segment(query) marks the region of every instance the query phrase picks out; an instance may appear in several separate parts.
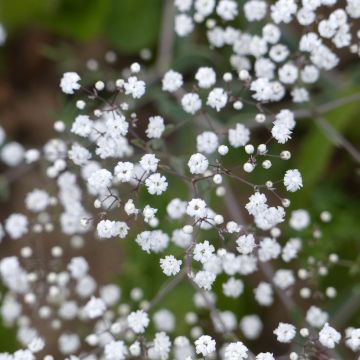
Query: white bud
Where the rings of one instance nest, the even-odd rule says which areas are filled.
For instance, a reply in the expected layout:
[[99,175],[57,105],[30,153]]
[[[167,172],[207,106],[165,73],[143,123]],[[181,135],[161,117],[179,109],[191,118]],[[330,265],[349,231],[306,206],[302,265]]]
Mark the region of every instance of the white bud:
[[258,153],[261,154],[265,154],[267,152],[267,148],[266,144],[260,144],[257,149]]
[[223,223],[224,221],[224,220],[223,216],[218,214],[219,215],[215,215],[214,220],[217,225],[219,225]]
[[282,200],[282,205],[287,208],[288,207],[289,207],[291,203],[289,199],[285,198],[283,199]]
[[265,160],[264,162],[263,160],[262,166],[264,169],[268,169],[271,168],[272,164],[270,160]]
[[54,130],[58,132],[62,132],[64,131],[66,127],[64,122],[59,120],[60,121],[56,121],[54,124]]
[[305,338],[309,336],[309,330],[307,328],[303,328],[301,329],[300,330],[300,335]]
[[335,298],[337,294],[337,292],[335,288],[333,287],[328,287],[326,290],[326,295],[330,298]]
[[236,110],[241,110],[243,107],[243,103],[240,101],[235,101],[233,105],[233,108]]
[[225,82],[229,82],[232,81],[233,77],[231,73],[229,72],[228,72],[223,75],[223,79]]
[[248,71],[244,69],[242,70],[240,70],[239,75],[239,79],[243,81],[246,81],[250,79],[250,75]]
[[306,299],[310,298],[311,294],[311,290],[309,288],[303,287],[305,288],[300,289],[300,296],[305,299]]
[[330,222],[332,218],[332,216],[330,212],[328,211],[323,211],[322,213],[321,211],[320,218],[323,222]]
[[76,106],[79,110],[83,110],[84,109],[86,104],[85,101],[81,100],[79,100],[76,102]]
[[220,145],[218,148],[218,152],[219,154],[224,156],[225,155],[227,154],[229,150],[228,146],[224,145]]
[[63,250],[60,246],[56,246],[52,248],[51,251],[53,257],[61,257],[63,254]]
[[246,162],[243,166],[244,171],[250,173],[254,170],[254,165],[252,163],[248,162]]
[[216,184],[218,184],[218,185],[222,183],[222,176],[219,174],[215,174],[213,178],[213,182]]
[[105,83],[102,81],[97,81],[95,84],[95,86],[96,90],[101,91],[105,88]]
[[298,354],[294,352],[291,352],[289,356],[289,359],[292,360],[298,360],[299,358]]
[[286,151],[282,151],[280,154],[280,158],[283,160],[289,160],[291,158],[291,154],[290,152],[285,150]]
[[138,73],[141,69],[140,64],[136,62],[132,64],[130,68],[132,73]]
[[29,247],[25,247],[21,248],[20,252],[22,257],[27,258],[31,257],[33,252],[32,253],[32,249]]
[[260,113],[255,116],[255,121],[260,124],[264,123],[266,119],[266,116],[264,114]]
[[226,191],[225,187],[221,186],[219,186],[216,190],[216,195],[220,197],[224,196],[226,192]]
[[334,253],[335,254],[330,254],[329,257],[330,262],[333,263],[337,263],[339,259],[338,255]]
[[273,186],[273,182],[269,180],[268,182],[267,180],[265,184],[268,189],[271,189]]
[[94,202],[94,207],[96,208],[100,208],[101,206],[101,201],[98,199],[97,198]]
[[244,149],[245,149],[245,152],[250,155],[251,154],[253,154],[255,149],[254,150],[254,146],[251,144],[247,144]]

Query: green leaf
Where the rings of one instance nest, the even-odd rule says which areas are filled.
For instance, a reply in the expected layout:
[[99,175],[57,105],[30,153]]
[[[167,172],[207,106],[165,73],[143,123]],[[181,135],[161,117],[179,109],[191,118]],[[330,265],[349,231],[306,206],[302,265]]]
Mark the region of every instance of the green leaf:
[[159,0],[110,0],[110,5],[108,9],[108,13],[106,18],[105,33],[112,45],[124,51],[131,53],[137,52],[143,48],[151,48],[156,44],[160,27],[163,1]]

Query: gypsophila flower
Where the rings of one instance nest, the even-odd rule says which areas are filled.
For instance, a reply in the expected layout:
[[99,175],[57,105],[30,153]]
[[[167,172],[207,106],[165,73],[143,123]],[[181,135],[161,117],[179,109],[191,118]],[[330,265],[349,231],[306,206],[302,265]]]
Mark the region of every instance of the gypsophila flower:
[[193,115],[198,111],[201,109],[202,103],[200,98],[198,94],[194,93],[188,93],[183,96],[181,100],[181,104],[184,111],[188,113]]
[[319,328],[323,327],[328,320],[329,316],[326,312],[315,306],[311,306],[308,310],[306,314],[306,320],[312,327]]
[[306,210],[302,209],[298,209],[300,210],[295,210],[291,212],[291,216],[289,222],[290,226],[295,230],[299,231],[304,229],[308,226],[310,222],[310,218],[309,214]]
[[145,154],[141,159],[139,162],[143,170],[150,172],[154,172],[158,169],[157,168],[159,161],[154,154]]
[[87,315],[90,319],[93,319],[102,316],[106,310],[106,305],[102,299],[98,298],[92,297],[89,302],[85,305],[84,310]]
[[233,343],[231,343],[225,347],[224,358],[226,360],[237,360],[246,359],[248,356],[248,351],[247,347],[241,342],[240,341]]
[[249,235],[243,235],[239,237],[236,241],[237,247],[237,251],[241,253],[242,254],[251,254],[254,249],[256,245],[254,236],[251,234],[247,234]]
[[15,240],[19,239],[28,232],[28,220],[26,216],[22,214],[17,213],[13,213],[15,214],[12,214],[6,219],[5,224],[5,229],[8,234],[11,238]]
[[216,275],[208,271],[199,271],[195,276],[193,280],[199,287],[205,290],[211,290],[212,285],[216,278]]
[[165,177],[158,173],[156,173],[151,175],[145,180],[145,184],[149,193],[152,195],[160,195],[164,192],[165,192],[168,186],[168,184]]
[[26,198],[25,199],[26,207],[30,210],[34,212],[39,212],[43,211],[47,208],[50,203],[50,199],[49,195],[46,191],[38,189],[34,189],[34,190],[27,194]]
[[151,138],[155,138],[156,139],[160,138],[165,129],[164,120],[161,116],[155,116],[149,118],[149,122],[148,126],[146,130],[147,137],[151,139]]
[[228,96],[224,89],[220,88],[214,88],[209,94],[207,99],[207,103],[210,107],[215,109],[219,112],[226,105],[228,100]]
[[118,162],[118,163],[114,169],[114,173],[117,180],[123,183],[125,182],[129,182],[132,179],[134,166],[132,163],[128,162]]
[[291,342],[294,338],[296,334],[296,328],[292,324],[284,323],[280,322],[278,326],[273,332],[277,337],[277,340],[282,343],[287,343]]
[[284,186],[286,187],[287,191],[294,192],[298,190],[303,186],[302,179],[300,172],[296,169],[292,170],[287,170],[284,177]]
[[227,282],[222,285],[223,292],[225,295],[226,296],[234,298],[238,298],[243,292],[244,286],[243,282],[241,280],[230,277]]
[[228,138],[230,143],[233,147],[237,148],[241,146],[244,146],[249,142],[250,138],[250,132],[244,125],[237,123],[234,129],[229,129],[228,134]]
[[142,310],[138,310],[135,312],[133,312],[128,315],[127,320],[129,327],[137,334],[142,334],[148,326],[150,321],[147,313]]
[[209,163],[206,157],[200,153],[196,153],[191,156],[188,162],[188,166],[191,173],[194,174],[202,174],[208,169]]
[[160,265],[165,275],[170,276],[176,275],[176,274],[180,272],[180,269],[182,262],[181,260],[177,260],[173,255],[169,255],[162,259],[160,259]]
[[123,360],[127,357],[128,351],[124,342],[122,341],[112,341],[105,345],[104,351],[105,359],[106,360]]
[[207,356],[214,352],[216,349],[216,341],[211,338],[211,337],[207,335],[203,335],[195,341],[196,353],[205,356]]
[[196,217],[200,218],[205,216],[206,214],[206,203],[201,199],[192,199],[188,204],[186,209],[186,213],[190,216]]
[[193,252],[193,256],[194,260],[198,261],[204,264],[205,263],[209,260],[215,250],[214,246],[209,243],[209,241],[205,240],[204,242],[196,244]]
[[60,82],[60,86],[62,90],[65,94],[74,94],[74,91],[80,89],[81,86],[78,82],[80,81],[80,77],[77,73],[73,72],[68,72],[64,73],[62,78]]
[[141,98],[145,93],[145,82],[141,80],[139,80],[136,76],[132,76],[128,78],[127,82],[124,83],[125,95],[130,95],[135,99]]
[[166,72],[162,80],[162,90],[170,92],[174,92],[180,88],[183,84],[183,78],[181,74],[180,73],[173,70],[168,70],[170,71]]
[[195,78],[198,82],[198,86],[201,88],[209,88],[215,84],[216,82],[216,74],[214,70],[212,68],[208,67],[203,67],[199,68],[195,75]]
[[327,323],[326,322],[324,326],[322,329],[319,333],[319,340],[321,344],[327,348],[332,349],[340,342],[341,338],[341,334],[332,327]]
[[98,193],[106,191],[111,186],[112,182],[112,177],[113,179],[111,172],[105,169],[101,169],[96,171],[88,178],[88,183],[90,187],[94,189]]
[[275,360],[275,359],[272,353],[266,352],[268,353],[260,353],[256,356],[256,360]]

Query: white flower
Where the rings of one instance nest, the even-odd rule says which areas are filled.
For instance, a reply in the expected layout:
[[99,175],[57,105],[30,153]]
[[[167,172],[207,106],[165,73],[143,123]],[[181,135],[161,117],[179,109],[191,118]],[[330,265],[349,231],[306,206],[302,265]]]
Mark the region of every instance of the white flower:
[[138,80],[136,76],[132,76],[130,77],[129,77],[127,82],[124,83],[125,95],[130,95],[135,99],[141,98],[145,93],[145,82],[140,80]]
[[79,136],[84,137],[88,137],[92,131],[93,126],[93,122],[91,121],[87,115],[78,115],[75,119],[72,125],[71,132],[72,132]]
[[171,342],[169,338],[166,334],[165,332],[159,332],[158,334],[157,332],[153,341],[153,346],[149,348],[149,358],[152,359],[156,359],[167,360],[171,349]]
[[341,338],[341,334],[332,327],[331,327],[327,322],[319,333],[319,340],[322,345],[330,349],[332,349],[340,342]]
[[164,192],[165,192],[168,186],[168,184],[165,177],[158,173],[155,173],[151,175],[145,180],[145,184],[149,193],[152,195],[160,195]]
[[265,353],[261,352],[263,353],[259,353],[256,357],[256,360],[275,360],[275,359],[272,353],[267,352]]
[[77,73],[73,72],[68,72],[64,73],[62,78],[60,82],[60,86],[63,92],[67,94],[74,94],[74,91],[80,89],[81,85],[77,82],[80,81],[80,77]]
[[220,0],[220,1],[217,6],[216,11],[219,16],[224,20],[229,21],[235,19],[235,18],[238,14],[237,2],[233,0]]
[[1,159],[6,165],[11,166],[16,166],[20,164],[24,159],[25,151],[23,147],[23,146],[16,142],[9,142],[2,147],[1,152]]
[[205,201],[204,201],[201,199],[192,199],[188,204],[186,209],[186,213],[190,216],[200,218],[204,217],[206,214],[206,209],[207,209]]
[[215,247],[208,242],[210,241],[205,240],[204,242],[196,244],[196,245],[193,252],[193,257],[195,261],[198,261],[204,264],[210,259],[215,250]]
[[105,220],[101,220],[97,225],[97,232],[100,238],[109,238],[113,237],[118,236],[122,238],[126,237],[129,228],[125,222],[117,221]]
[[177,260],[173,255],[169,255],[162,259],[160,259],[160,265],[165,275],[170,276],[177,275],[175,274],[179,273],[182,262],[181,260]]
[[28,232],[28,220],[26,216],[22,214],[17,213],[13,213],[15,214],[11,214],[6,220],[5,223],[5,229],[6,231],[12,239],[16,240],[20,238]]
[[49,204],[50,200],[49,194],[46,191],[38,189],[34,189],[34,190],[27,194],[27,195],[25,199],[26,207],[30,210],[34,212],[40,212],[45,210]]
[[196,153],[191,156],[188,162],[188,166],[191,173],[194,174],[203,174],[208,168],[209,163],[206,157],[200,153]]
[[157,168],[159,161],[154,154],[144,154],[139,162],[143,170],[150,172],[154,172],[158,169]]
[[139,334],[144,333],[145,329],[148,327],[149,323],[149,318],[147,313],[142,310],[139,310],[135,312],[132,312],[128,315],[127,320],[129,326],[135,333]]
[[305,229],[310,223],[310,217],[309,212],[303,209],[298,209],[300,210],[295,210],[291,212],[291,216],[289,222],[290,227],[298,231]]
[[207,100],[207,105],[208,105],[212,108],[216,109],[218,112],[227,104],[228,96],[224,89],[222,88],[214,88],[209,94]]
[[132,163],[128,162],[118,162],[118,163],[114,169],[114,173],[116,177],[117,180],[123,183],[128,182],[132,179],[134,166]]
[[216,275],[208,271],[199,271],[195,276],[193,280],[199,287],[205,290],[211,290],[212,285],[216,278]]
[[263,325],[259,316],[257,315],[247,315],[242,318],[240,324],[240,328],[246,338],[250,340],[253,340],[258,338],[263,328]]
[[146,135],[147,133],[148,138],[160,138],[162,134],[165,129],[164,120],[161,116],[155,116],[149,118],[149,122],[148,126],[146,130]]
[[256,245],[254,236],[251,234],[247,234],[249,235],[243,235],[239,237],[236,241],[237,247],[237,251],[241,253],[242,254],[251,254],[254,249]]
[[128,352],[126,346],[124,342],[119,340],[120,341],[112,341],[106,344],[104,350],[105,360],[123,360],[125,359]]
[[213,68],[207,67],[200,67],[195,75],[195,78],[198,82],[198,86],[201,88],[209,88],[215,84],[216,82],[216,74]]
[[100,169],[96,171],[88,178],[88,183],[90,187],[94,189],[97,192],[103,192],[109,188],[111,186],[112,182],[112,176],[111,172],[105,169]]
[[202,153],[209,154],[210,154],[216,151],[219,145],[219,142],[218,137],[214,132],[208,131],[206,131],[197,136],[196,141],[197,147],[197,151]]
[[188,15],[184,14],[180,14],[175,17],[175,32],[176,32],[178,36],[182,37],[186,36],[192,32],[194,28],[194,25],[192,19]]
[[162,80],[162,90],[170,92],[174,92],[180,88],[183,84],[183,79],[182,75],[178,72],[171,70],[169,70],[164,76]]
[[249,0],[251,1],[247,1],[244,5],[244,12],[246,17],[248,21],[252,22],[253,21],[259,21],[263,19],[266,15],[267,9],[267,4],[265,1],[261,0]]
[[280,269],[275,272],[273,279],[274,283],[274,284],[280,288],[281,289],[286,289],[291,286],[295,283],[295,278],[293,273],[292,270],[284,269]]
[[292,169],[294,170],[287,170],[284,177],[284,186],[286,187],[287,191],[294,192],[300,189],[303,185],[302,178],[300,172],[296,169]]
[[273,291],[270,283],[262,282],[254,289],[255,298],[258,303],[263,306],[270,306],[273,302]]
[[188,93],[183,96],[181,100],[181,104],[184,111],[190,114],[194,115],[197,111],[201,109],[202,103],[200,98],[198,94],[194,93]]
[[231,343],[225,347],[224,358],[224,360],[240,360],[248,358],[248,349],[242,342],[238,341],[239,342]]
[[69,159],[73,161],[76,165],[82,166],[86,164],[91,158],[91,154],[89,150],[82,146],[77,143],[74,143],[71,148],[68,152]]
[[250,138],[250,131],[243,125],[239,123],[232,129],[229,129],[228,134],[229,141],[231,145],[235,148],[239,147],[244,146],[249,142]]
[[296,329],[294,325],[280,322],[278,326],[273,332],[277,337],[277,340],[282,343],[288,343],[292,341],[296,334]]
[[68,270],[73,278],[78,279],[83,278],[87,273],[89,269],[89,266],[86,260],[82,257],[73,257],[67,267]]
[[360,347],[360,329],[348,328],[350,329],[346,329],[346,345],[351,348],[353,352],[359,351]]
[[205,356],[207,356],[214,352],[216,349],[216,341],[211,338],[211,337],[207,335],[203,335],[195,341],[196,353]]
[[85,304],[84,310],[87,315],[90,319],[93,319],[102,316],[106,310],[106,305],[102,299],[98,298],[92,297],[86,305]]
[[327,312],[323,311],[319,308],[315,306],[311,306],[308,310],[306,314],[306,320],[312,327],[319,328],[323,327],[328,320],[329,316]]
[[244,285],[242,281],[241,280],[230,277],[227,282],[222,285],[223,292],[225,296],[231,297],[233,298],[237,298],[243,293]]

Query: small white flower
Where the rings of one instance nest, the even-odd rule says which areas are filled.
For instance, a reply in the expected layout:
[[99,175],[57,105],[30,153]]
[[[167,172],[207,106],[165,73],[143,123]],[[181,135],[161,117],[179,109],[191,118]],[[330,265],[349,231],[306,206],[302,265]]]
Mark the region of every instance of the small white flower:
[[216,348],[216,341],[211,338],[211,337],[207,335],[203,335],[195,341],[196,353],[205,356],[207,356],[215,352]]
[[289,192],[294,192],[300,189],[303,185],[302,178],[300,172],[296,169],[292,170],[287,170],[284,177],[284,185]]
[[191,156],[188,162],[188,166],[192,174],[203,174],[208,168],[209,163],[206,157],[203,155],[199,153],[196,153]]
[[284,323],[280,322],[278,326],[273,332],[277,337],[277,340],[282,343],[288,343],[292,341],[296,334],[296,328],[292,324]]
[[165,275],[170,276],[177,275],[175,274],[179,273],[182,262],[181,260],[177,260],[173,255],[169,255],[162,259],[160,259],[160,265]]
[[80,89],[80,84],[78,83],[80,80],[80,76],[75,72],[67,72],[65,73],[64,73],[62,78],[60,82],[60,86],[63,92],[67,94],[74,94],[74,91]]

